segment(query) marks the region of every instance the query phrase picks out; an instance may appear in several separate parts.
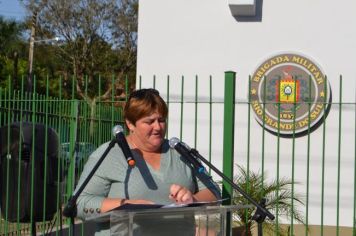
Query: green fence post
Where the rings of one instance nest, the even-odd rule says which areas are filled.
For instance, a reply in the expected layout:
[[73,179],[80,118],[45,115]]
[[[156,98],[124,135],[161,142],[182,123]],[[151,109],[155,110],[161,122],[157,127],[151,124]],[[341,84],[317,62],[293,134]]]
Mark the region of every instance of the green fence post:
[[77,100],[72,100],[71,103],[71,109],[70,124],[69,151],[69,155],[70,161],[68,169],[67,190],[67,199],[71,196],[74,190],[75,184],[75,164],[76,160],[75,147],[77,141],[78,119],[78,113],[79,101]]
[[[233,179],[234,155],[234,129],[235,107],[235,87],[236,73],[232,71],[226,71],[225,74],[225,79],[224,102],[224,110],[223,147],[223,172],[226,177],[232,180]],[[233,192],[232,191],[232,186],[225,181],[223,181],[223,189],[222,193],[224,198],[230,198],[226,201],[223,203],[230,206]],[[228,236],[231,235],[231,214],[228,214],[227,218],[226,227],[227,231],[226,235]]]

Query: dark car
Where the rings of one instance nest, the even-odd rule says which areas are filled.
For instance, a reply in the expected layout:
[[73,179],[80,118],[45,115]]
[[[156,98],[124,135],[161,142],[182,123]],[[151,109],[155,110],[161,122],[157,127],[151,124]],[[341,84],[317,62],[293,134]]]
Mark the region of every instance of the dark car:
[[67,172],[70,165],[72,158],[75,158],[75,171],[78,172],[78,170],[82,169],[86,161],[89,157],[90,155],[96,148],[93,143],[83,142],[79,142],[74,145],[72,152],[71,151],[70,149],[71,147],[69,142],[65,143],[61,143],[61,155],[64,160],[64,168]]

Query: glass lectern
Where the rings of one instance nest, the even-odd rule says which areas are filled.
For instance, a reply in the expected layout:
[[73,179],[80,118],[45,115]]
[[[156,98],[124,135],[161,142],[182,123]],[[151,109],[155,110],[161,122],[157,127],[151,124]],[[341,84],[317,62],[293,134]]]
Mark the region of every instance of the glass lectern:
[[229,217],[229,213],[242,208],[250,208],[250,205],[242,206],[238,205],[230,206],[215,206],[207,205],[183,207],[168,207],[150,208],[150,206],[145,205],[140,208],[140,206],[130,205],[122,209],[114,210],[110,212],[103,214],[96,218],[88,219],[89,220],[100,222],[110,221],[110,235],[117,236],[188,236],[221,236],[226,235],[227,230],[226,225],[227,217]]

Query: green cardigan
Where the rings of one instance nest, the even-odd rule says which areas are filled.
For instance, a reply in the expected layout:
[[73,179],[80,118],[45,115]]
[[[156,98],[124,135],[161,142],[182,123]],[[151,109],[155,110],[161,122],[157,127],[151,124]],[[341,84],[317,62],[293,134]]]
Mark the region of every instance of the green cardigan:
[[[178,184],[188,188],[193,194],[205,188],[210,188],[219,198],[220,194],[219,190],[209,176],[205,176],[204,184],[200,179],[196,177],[192,168],[179,153],[169,147],[168,140],[165,140],[162,146],[161,162],[159,170],[155,170],[148,164],[144,160],[137,152],[132,151],[136,164],[134,168],[129,168],[120,146],[116,145],[110,151],[86,187],[77,200],[77,207],[78,217],[84,219],[99,216],[102,202],[106,198],[144,199],[152,201],[158,204],[169,204],[173,202],[169,199],[170,187],[173,184]],[[79,180],[78,187],[82,183],[110,143],[105,143],[98,148],[90,157],[85,165],[84,170]],[[96,235],[110,235],[109,223],[98,223]]]

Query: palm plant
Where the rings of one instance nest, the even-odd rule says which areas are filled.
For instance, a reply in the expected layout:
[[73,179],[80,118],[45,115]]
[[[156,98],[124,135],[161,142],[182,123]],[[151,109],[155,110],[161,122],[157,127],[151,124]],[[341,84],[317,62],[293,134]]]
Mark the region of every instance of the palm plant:
[[[286,178],[284,178],[267,182],[265,179],[266,175],[259,172],[248,171],[237,164],[238,172],[234,177],[234,183],[236,184],[250,195],[255,201],[260,202],[264,197],[266,200],[266,208],[278,217],[278,223],[280,218],[290,219],[292,217],[297,222],[305,225],[303,217],[300,211],[297,209],[298,205],[305,205],[300,195],[294,193],[293,195],[291,189],[294,182]],[[244,235],[251,235],[252,228],[257,226],[257,223],[253,221],[254,209],[250,208],[248,209],[243,209],[236,211],[233,215],[233,220],[235,225],[239,225],[243,229]],[[272,221],[267,217],[263,224],[263,231],[269,235],[274,232],[279,233],[276,235],[286,235],[287,233],[280,225],[275,223],[276,219]],[[233,204],[240,204],[244,205],[250,203],[236,190],[234,190],[232,201]],[[276,209],[278,209],[278,214],[276,214]]]

